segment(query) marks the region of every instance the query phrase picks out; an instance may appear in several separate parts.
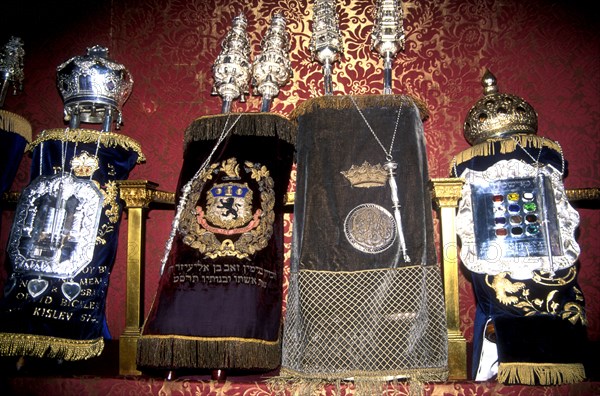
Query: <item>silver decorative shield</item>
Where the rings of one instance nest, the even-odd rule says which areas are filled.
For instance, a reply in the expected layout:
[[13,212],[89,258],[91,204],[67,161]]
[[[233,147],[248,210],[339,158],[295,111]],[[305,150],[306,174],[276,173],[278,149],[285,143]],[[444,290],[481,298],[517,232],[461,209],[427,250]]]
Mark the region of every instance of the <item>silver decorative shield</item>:
[[460,255],[465,267],[474,272],[494,275],[508,271],[514,279],[530,279],[533,271],[538,270],[549,273],[572,266],[577,259],[580,251],[574,236],[575,230],[579,223],[579,215],[569,204],[563,186],[560,172],[551,166],[537,168],[517,160],[500,161],[483,172],[479,172],[467,169],[461,176],[466,179],[457,216],[457,232],[461,239],[462,245]]
[[70,278],[76,275],[88,265],[92,260],[104,196],[91,180],[77,178],[69,174],[48,176],[39,176],[24,190],[17,207],[8,245],[8,252],[15,272],[62,278]]
[[375,204],[370,203],[360,205],[351,210],[347,216],[344,223],[344,232],[349,243],[356,249],[366,253],[373,254],[381,253],[390,247],[394,242],[396,235],[396,223],[394,218],[391,213],[384,208]]

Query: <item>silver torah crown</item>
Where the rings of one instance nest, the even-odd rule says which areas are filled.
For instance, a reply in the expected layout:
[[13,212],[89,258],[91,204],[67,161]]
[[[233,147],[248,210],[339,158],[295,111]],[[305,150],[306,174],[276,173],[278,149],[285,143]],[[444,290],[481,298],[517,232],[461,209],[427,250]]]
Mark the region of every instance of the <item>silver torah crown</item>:
[[293,74],[289,58],[289,35],[286,31],[286,20],[284,16],[280,14],[275,14],[272,19],[270,26],[261,44],[262,53],[256,58],[253,64],[253,76],[252,81],[254,88],[254,95],[263,95],[263,111],[268,111],[268,107],[272,98],[278,95],[280,88],[288,83]]
[[22,90],[24,77],[23,66],[24,66],[23,62],[24,54],[23,43],[21,39],[17,37],[11,37],[0,53],[0,107],[2,107],[8,90],[8,86],[12,84],[15,94],[17,93],[17,89]]
[[109,59],[107,48],[96,45],[87,49],[87,55],[74,57],[57,67],[57,86],[63,99],[65,120],[70,122],[71,128],[78,128],[79,122],[94,123],[103,123],[103,131],[109,131],[113,120],[116,120],[117,130],[122,123],[122,107],[132,91],[133,81],[130,73],[124,66]]
[[221,96],[223,103],[223,113],[229,112],[232,101],[239,97],[241,102],[245,102],[245,97],[249,92],[249,83],[251,70],[249,41],[246,30],[247,26],[247,21],[244,15],[240,14],[233,19],[232,23],[232,27],[224,39],[221,44],[222,50],[216,59],[213,68],[213,74],[214,82],[212,94]]

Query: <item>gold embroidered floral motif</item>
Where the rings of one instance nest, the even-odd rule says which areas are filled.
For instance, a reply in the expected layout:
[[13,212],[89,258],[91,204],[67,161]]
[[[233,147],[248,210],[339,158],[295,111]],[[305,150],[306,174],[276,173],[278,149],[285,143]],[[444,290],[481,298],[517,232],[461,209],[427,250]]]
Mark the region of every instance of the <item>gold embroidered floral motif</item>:
[[102,245],[106,244],[105,236],[115,230],[113,224],[117,223],[119,219],[120,209],[117,199],[118,195],[118,187],[115,181],[108,181],[104,188],[99,188],[104,198],[103,204],[103,208],[106,208],[105,213],[110,224],[103,224],[98,230],[96,238],[96,245]]
[[519,299],[514,296],[509,296],[508,293],[513,294],[524,288],[525,284],[521,282],[517,282],[513,283],[510,280],[506,279],[508,273],[501,273],[493,277],[493,280],[491,284],[487,283],[491,288],[495,290],[497,299],[501,303],[505,305],[513,305],[517,303]]
[[[531,289],[526,287],[525,282],[513,282],[507,278],[508,273],[503,273],[493,276],[490,275],[486,276],[486,284],[495,291],[496,299],[502,304],[516,308],[524,312],[524,316],[543,315],[549,315],[558,316],[575,324],[580,321],[582,325],[587,325],[587,320],[583,306],[573,301],[568,301],[561,306],[560,302],[555,300],[559,291],[556,287],[567,283],[565,279],[574,280],[574,274],[570,270],[565,277],[553,279],[552,285],[547,277],[539,276],[535,276],[531,279],[541,287],[546,286],[553,288],[542,298],[531,298]],[[583,293],[575,286],[570,289],[574,292],[576,301],[584,302]]]

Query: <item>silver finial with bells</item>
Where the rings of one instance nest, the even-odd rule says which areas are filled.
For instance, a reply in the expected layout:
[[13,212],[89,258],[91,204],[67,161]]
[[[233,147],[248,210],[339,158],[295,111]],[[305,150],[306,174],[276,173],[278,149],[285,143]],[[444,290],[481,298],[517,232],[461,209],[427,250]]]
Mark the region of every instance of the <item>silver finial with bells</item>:
[[213,68],[213,74],[214,82],[212,95],[219,95],[222,99],[222,113],[230,113],[232,101],[239,97],[241,103],[245,102],[245,97],[249,92],[249,83],[251,70],[249,41],[246,30],[247,26],[247,20],[243,14],[240,14],[233,19],[231,28],[221,43],[222,50],[216,59]]
[[255,95],[262,95],[262,101],[261,112],[268,112],[273,98],[278,95],[280,88],[288,83],[293,74],[289,58],[289,36],[286,30],[286,20],[284,16],[280,14],[275,14],[271,20],[271,24],[261,44],[262,53],[253,61],[253,74],[252,83]]
[[57,85],[64,102],[64,116],[70,128],[78,128],[81,122],[103,124],[102,131],[109,132],[114,121],[118,130],[122,122],[122,107],[132,91],[133,80],[128,70],[122,65],[113,61],[108,58],[108,49],[97,45],[87,49],[86,56],[75,56],[57,67]]
[[380,56],[384,59],[384,94],[392,94],[392,68],[393,60],[397,53],[404,49],[405,37],[403,27],[403,14],[400,0],[377,0],[375,23],[371,37],[372,41],[371,49],[378,52]]
[[332,85],[332,64],[338,61],[343,49],[343,44],[338,25],[338,19],[336,11],[336,0],[315,0],[314,10],[313,33],[309,44],[309,48],[314,59],[319,61],[323,66],[325,95],[332,95],[333,90]]
[[23,66],[24,51],[23,47],[23,43],[21,39],[17,37],[11,37],[0,53],[0,108],[3,107],[9,85],[12,85],[14,90],[14,94],[23,89],[23,81],[24,77]]

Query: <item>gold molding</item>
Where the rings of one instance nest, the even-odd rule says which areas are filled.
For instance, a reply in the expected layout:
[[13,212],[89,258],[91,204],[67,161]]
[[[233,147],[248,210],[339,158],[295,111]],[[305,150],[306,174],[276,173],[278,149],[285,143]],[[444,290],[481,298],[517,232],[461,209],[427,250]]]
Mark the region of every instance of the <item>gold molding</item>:
[[576,189],[567,189],[566,192],[569,201],[573,202],[574,201],[596,201],[600,200],[600,188],[578,188]]
[[457,178],[440,178],[431,180],[431,188],[433,201],[439,212],[441,229],[442,263],[448,339],[449,379],[467,379],[467,342],[460,329],[459,288],[458,247],[455,222],[456,212],[461,193],[464,180]]
[[125,328],[119,340],[119,374],[124,375],[138,375],[142,374],[137,369],[137,342],[140,335],[140,330],[143,323],[144,310],[141,283],[144,266],[145,220],[145,211],[149,210],[152,203],[168,204],[171,208],[175,203],[175,194],[168,192],[157,190],[158,184],[145,180],[123,180],[118,182],[121,198],[125,203],[125,210],[127,214],[128,221],[126,281],[126,311]]

